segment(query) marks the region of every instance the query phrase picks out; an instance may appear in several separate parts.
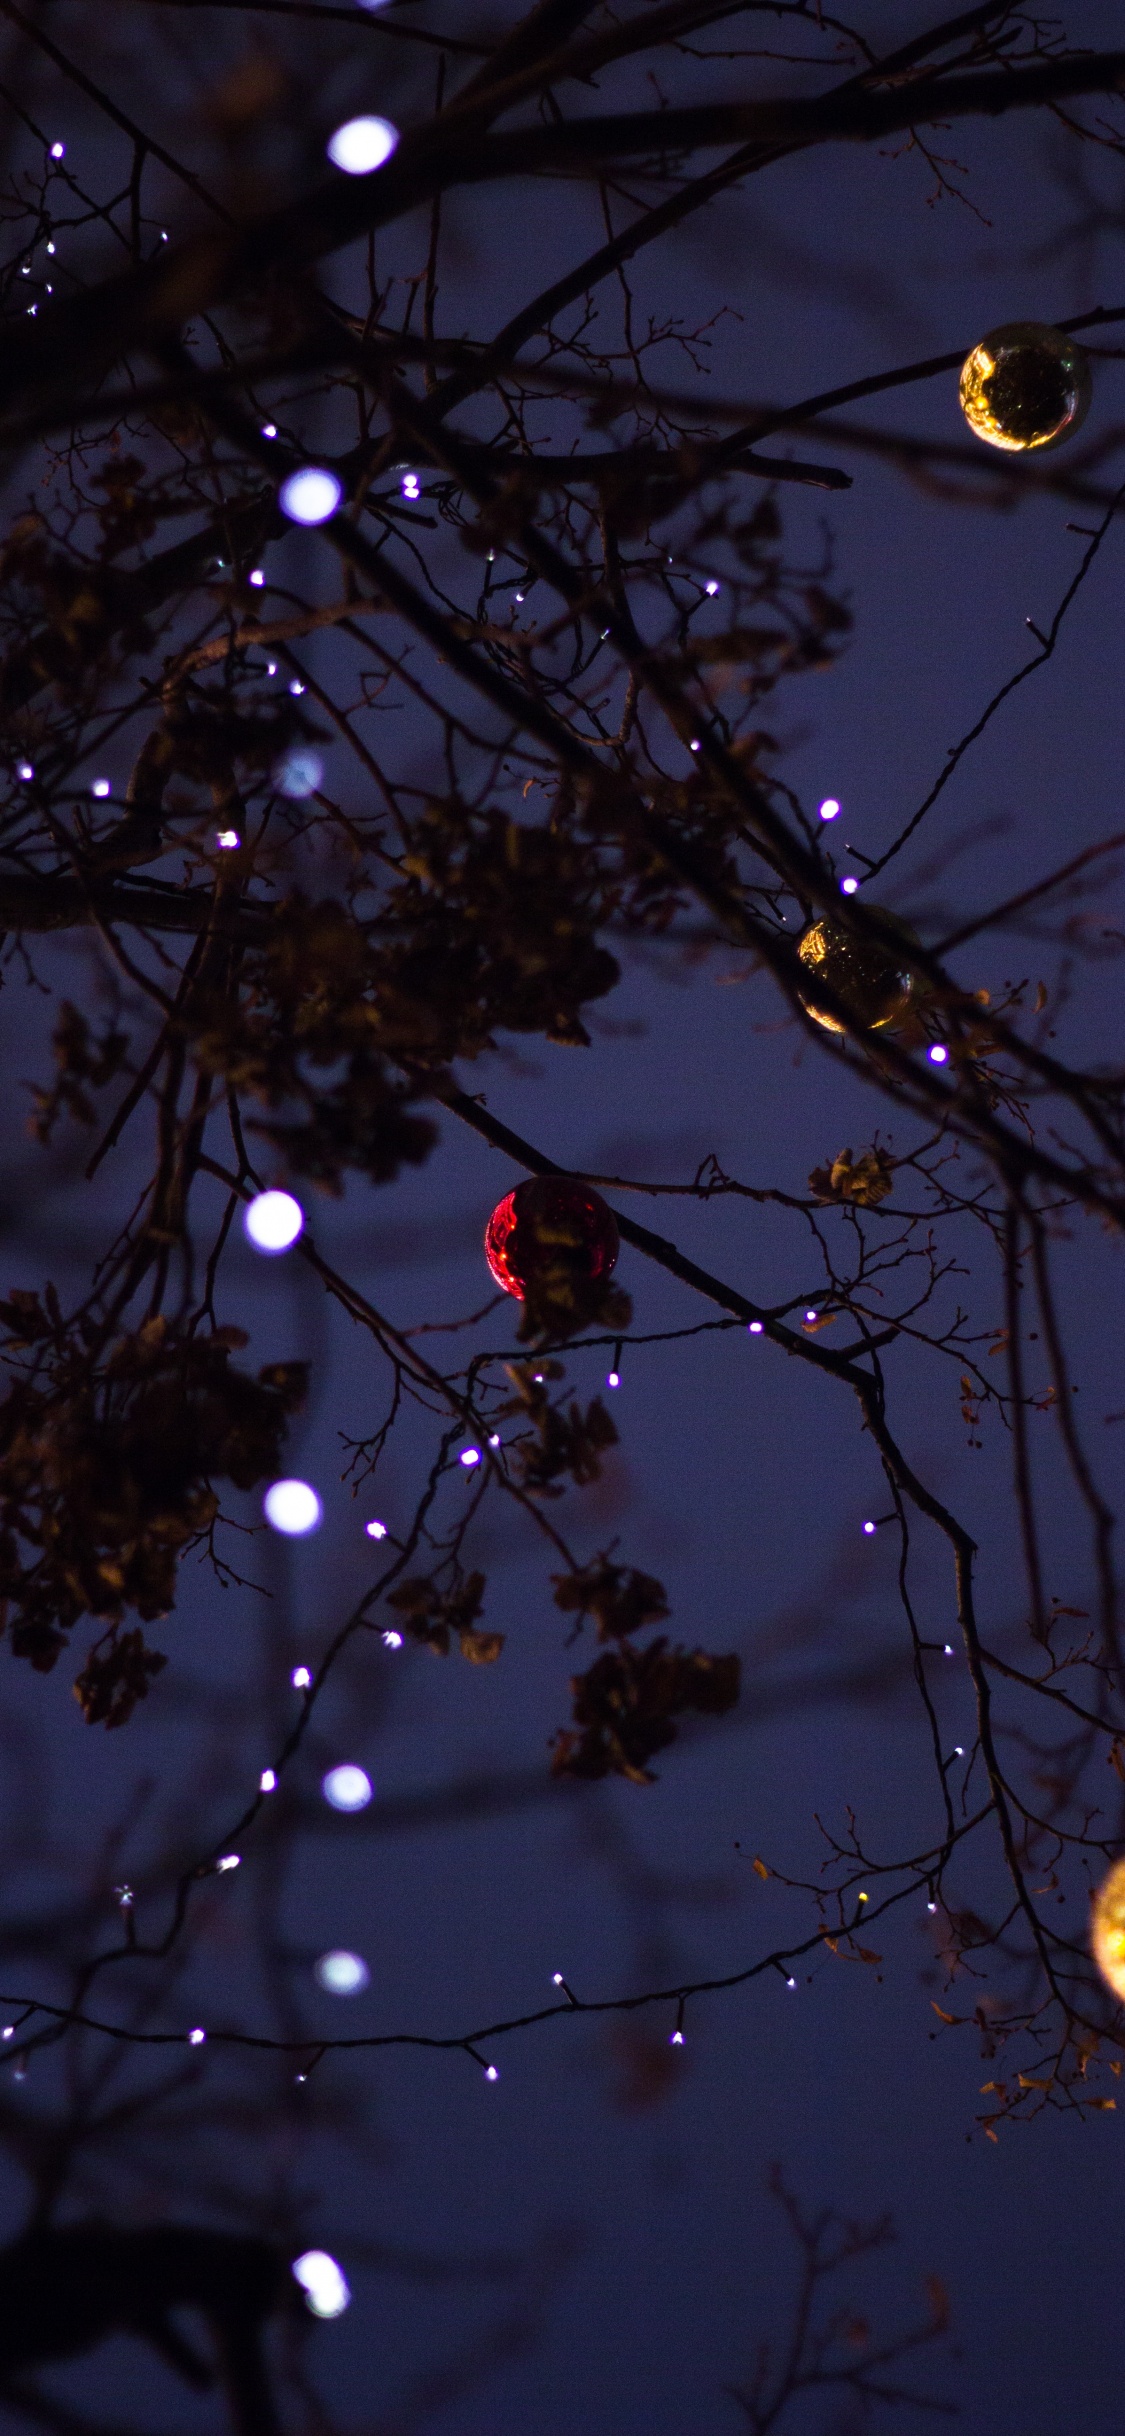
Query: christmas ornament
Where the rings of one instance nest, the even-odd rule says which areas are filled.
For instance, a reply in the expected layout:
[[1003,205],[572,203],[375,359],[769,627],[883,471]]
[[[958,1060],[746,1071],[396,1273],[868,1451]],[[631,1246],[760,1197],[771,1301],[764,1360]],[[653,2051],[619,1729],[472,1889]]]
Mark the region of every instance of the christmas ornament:
[[614,1215],[599,1194],[586,1184],[565,1176],[537,1176],[524,1181],[502,1199],[491,1215],[485,1234],[485,1252],[492,1275],[504,1291],[518,1299],[565,1283],[584,1292],[608,1278],[617,1260],[620,1240]]
[[[912,974],[898,965],[891,950],[858,939],[823,916],[808,926],[798,943],[797,955],[834,993],[856,1022],[872,1030],[886,1029],[902,1017],[913,994]],[[801,1003],[813,1020],[831,1033],[841,1033],[846,1027],[834,1016],[802,997]],[[904,928],[885,909],[872,904],[867,908],[897,930]]]
[[1094,1959],[1106,1983],[1118,1998],[1125,2002],[1125,1859],[1114,1865],[1094,1897],[1092,1917],[1091,1940]]
[[972,431],[990,446],[1017,452],[1053,447],[1075,432],[1086,415],[1091,397],[1090,367],[1084,350],[1062,331],[1043,323],[1028,321],[1005,324],[990,332],[967,356],[960,378],[960,403]]

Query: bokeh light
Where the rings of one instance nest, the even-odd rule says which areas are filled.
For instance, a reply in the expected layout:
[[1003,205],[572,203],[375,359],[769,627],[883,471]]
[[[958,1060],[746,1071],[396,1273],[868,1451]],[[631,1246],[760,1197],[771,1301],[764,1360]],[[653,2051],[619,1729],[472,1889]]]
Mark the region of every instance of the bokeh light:
[[301,1206],[294,1196],[280,1189],[270,1189],[256,1196],[246,1207],[243,1220],[244,1231],[248,1239],[257,1250],[269,1255],[276,1255],[288,1250],[298,1239],[304,1227],[304,1216]]
[[325,1776],[322,1783],[323,1796],[330,1806],[341,1812],[357,1812],[365,1808],[372,1799],[372,1784],[366,1772],[357,1764],[343,1763],[331,1769]]
[[279,501],[283,512],[292,522],[311,527],[324,523],[335,513],[343,495],[342,486],[337,477],[328,469],[311,465],[300,468],[288,477],[280,488]]
[[362,1992],[369,1984],[370,1973],[362,1957],[348,1950],[329,1950],[320,1956],[314,1967],[314,1975],[320,1987],[332,1995],[349,1996]]
[[337,2262],[323,2250],[310,2250],[292,2261],[291,2273],[304,2292],[307,2307],[317,2318],[330,2319],[341,2315],[348,2307],[351,2297],[350,2288]]
[[264,1496],[263,1505],[266,1518],[273,1529],[286,1536],[306,1536],[318,1528],[322,1518],[322,1503],[311,1485],[298,1479],[285,1479],[274,1482]]
[[345,122],[334,131],[326,147],[329,158],[344,174],[365,177],[381,167],[396,149],[399,139],[398,131],[392,123],[380,117],[363,115]]

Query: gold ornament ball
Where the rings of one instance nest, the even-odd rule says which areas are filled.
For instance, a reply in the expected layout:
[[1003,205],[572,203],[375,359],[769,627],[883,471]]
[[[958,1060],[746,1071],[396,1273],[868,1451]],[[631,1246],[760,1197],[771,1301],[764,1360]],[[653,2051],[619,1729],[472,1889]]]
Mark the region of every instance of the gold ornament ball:
[[1094,1959],[1106,1983],[1118,1998],[1125,2002],[1125,1860],[1120,1860],[1113,1867],[1095,1895],[1093,1904],[1091,1938]]
[[[797,953],[802,963],[832,990],[856,1022],[871,1030],[886,1030],[903,1016],[914,992],[911,974],[899,966],[891,952],[875,944],[862,942],[823,916],[809,925],[798,942]],[[812,1019],[826,1030],[838,1034],[845,1030],[843,1023],[802,996],[801,1003]],[[883,908],[873,904],[867,908],[900,931],[903,927]]]
[[995,448],[1018,452],[1055,447],[1076,431],[1084,419],[1091,400],[1091,378],[1086,352],[1064,333],[1048,324],[1026,321],[1001,325],[982,339],[965,360],[960,377],[960,402],[969,426],[979,438]]

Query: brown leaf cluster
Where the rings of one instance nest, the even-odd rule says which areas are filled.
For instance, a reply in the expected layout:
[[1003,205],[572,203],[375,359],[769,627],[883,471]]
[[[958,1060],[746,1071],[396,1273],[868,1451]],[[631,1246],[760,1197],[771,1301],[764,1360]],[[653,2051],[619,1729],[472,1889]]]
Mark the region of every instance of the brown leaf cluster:
[[841,1151],[831,1163],[815,1168],[808,1177],[809,1189],[824,1202],[847,1201],[865,1207],[877,1207],[893,1191],[893,1166],[886,1152],[877,1146],[866,1149],[855,1159],[850,1148]]
[[33,1349],[0,1402],[0,1614],[14,1653],[45,1673],[53,1667],[73,1627],[87,1614],[107,1626],[107,1637],[75,1686],[86,1715],[121,1724],[155,1671],[140,1635],[118,1633],[130,1611],[147,1623],[166,1614],[174,1602],[178,1566],[186,1549],[209,1537],[220,1508],[214,1483],[225,1478],[244,1491],[276,1471],[289,1416],[303,1396],[306,1374],[303,1364],[273,1364],[253,1378],[230,1361],[246,1337],[236,1328],[185,1338],[160,1317],[103,1347],[91,1322],[68,1329],[50,1288],[44,1300],[17,1289],[0,1308],[13,1367],[18,1348]]
[[490,1664],[500,1656],[505,1635],[478,1631],[477,1620],[483,1610],[485,1575],[475,1571],[443,1590],[433,1577],[416,1576],[405,1581],[388,1594],[387,1604],[395,1610],[406,1633],[416,1642],[445,1657],[455,1637],[463,1657],[473,1664]]
[[736,1653],[718,1657],[704,1651],[671,1647],[662,1634],[639,1650],[628,1637],[670,1613],[664,1586],[654,1577],[601,1558],[577,1573],[556,1578],[555,1601],[564,1611],[594,1617],[600,1642],[616,1642],[587,1671],[572,1678],[574,1732],[564,1728],[554,1736],[552,1773],[591,1780],[616,1772],[639,1784],[654,1781],[648,1761],[677,1738],[675,1719],[690,1710],[718,1715],[734,1706],[739,1696],[740,1662]]

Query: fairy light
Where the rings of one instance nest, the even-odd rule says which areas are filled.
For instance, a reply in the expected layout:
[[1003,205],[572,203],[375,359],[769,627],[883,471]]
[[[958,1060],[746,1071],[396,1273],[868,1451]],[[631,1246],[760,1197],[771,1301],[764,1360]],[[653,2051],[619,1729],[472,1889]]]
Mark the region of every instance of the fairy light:
[[499,2073],[498,2068],[494,2065],[490,2064],[485,2069],[484,2076],[487,2082],[493,2083],[497,2082],[499,2078]]
[[870,1900],[869,1896],[866,1892],[861,1890],[857,1895],[857,1902],[865,1904]]
[[108,778],[103,777],[94,780],[91,785],[91,795],[96,798],[101,799],[109,797],[112,790],[112,781]]
[[858,891],[859,883],[855,877],[849,876],[843,879],[840,884],[841,892],[849,897]]
[[830,822],[837,818],[841,809],[840,801],[833,797],[828,797],[822,801],[819,807],[819,817],[824,822]]
[[376,1542],[381,1541],[387,1537],[387,1525],[379,1519],[373,1519],[365,1525],[366,1535]]
[[360,1993],[368,1987],[370,1976],[368,1966],[361,1956],[347,1949],[332,1949],[321,1955],[314,1966],[314,1976],[319,1986],[327,1993],[339,1996],[352,1996]]
[[676,2029],[670,2035],[669,2043],[673,2046],[678,2047],[683,2047],[684,2043],[684,2035],[681,2029]]
[[276,1789],[277,1783],[277,1774],[272,1768],[266,1768],[261,1773],[259,1780],[259,1792],[263,1795],[268,1795]]
[[298,1690],[305,1690],[310,1688],[312,1679],[309,1667],[301,1665],[292,1670],[290,1680],[292,1687]]
[[403,473],[400,486],[402,498],[409,501],[419,501],[421,494],[419,476],[412,472]]
[[949,1644],[945,1644],[943,1650],[943,1654],[949,1657],[954,1655],[953,1645]]
[[262,436],[270,440],[276,439],[277,435],[277,426],[271,422],[261,427]]
[[241,1855],[230,1853],[219,1858],[216,1864],[216,1874],[225,1874],[238,1868],[241,1863]]
[[497,1449],[501,1446],[502,1441],[499,1433],[494,1433],[488,1436],[488,1446],[493,1450]]
[[264,570],[258,568],[251,571],[248,578],[249,585],[256,587],[262,587],[265,583],[265,575]]
[[798,1983],[795,1977],[789,1976],[786,1980],[786,1985],[789,1990],[795,1991]]
[[748,1334],[755,1336],[760,1336],[763,1332],[763,1323],[756,1320],[749,1323],[748,1330]]
[[606,1386],[610,1389],[617,1389],[620,1385],[620,1373],[615,1369],[606,1374]]
[[336,512],[343,495],[342,483],[329,469],[313,465],[306,465],[294,471],[280,487],[279,501],[282,511],[290,521],[306,527],[314,527],[324,523]]
[[187,2043],[195,2047],[202,2045],[206,2039],[205,2029],[201,2027],[195,2027],[189,2031]]
[[17,767],[17,775],[20,780],[26,783],[34,779],[35,773],[33,765],[24,760]]
[[15,2036],[14,2025],[6,2025],[0,2033],[0,2037],[5,2041],[9,2040]]
[[714,579],[710,579],[705,586],[705,592],[710,597],[715,597],[719,593],[721,588],[719,582]]
[[478,1448],[471,1447],[462,1451],[459,1460],[461,1465],[469,1470],[479,1464],[482,1459],[481,1452]]
[[290,695],[296,698],[302,696],[306,689],[303,683],[299,679],[294,679],[289,682],[288,689]]
[[378,116],[359,116],[340,125],[330,137],[326,147],[328,157],[336,167],[349,176],[367,176],[379,169],[391,156],[399,143],[399,132],[391,122]]
[[932,1914],[936,1913],[938,1907],[935,1901],[928,1901],[926,1908],[928,1913]]
[[819,1317],[818,1311],[813,1308],[808,1308],[804,1314],[804,1323],[807,1325],[812,1325],[816,1323]]
[[[292,2261],[291,2273],[303,2292],[306,2306],[313,2315],[321,2319],[332,2319],[341,2315],[349,2306],[351,2294],[347,2281],[337,2262],[323,2250],[310,2250]],[[298,2082],[307,2079],[307,2074],[298,2074]]]
[[228,829],[216,833],[215,846],[221,850],[235,850],[239,848],[241,841],[239,834],[236,830]]
[[321,1501],[311,1484],[297,1479],[284,1479],[273,1483],[263,1498],[263,1510],[270,1526],[284,1536],[303,1537],[316,1531],[320,1526],[323,1511]]
[[403,1648],[403,1635],[395,1629],[387,1629],[382,1634],[382,1640],[385,1647],[395,1650]]
[[304,746],[292,748],[283,756],[274,769],[274,782],[279,790],[288,800],[301,801],[313,795],[320,786],[323,776],[323,763],[319,754]]
[[875,1521],[871,1520],[865,1520],[862,1527],[865,1535],[874,1535],[877,1528]]
[[50,158],[57,161],[61,160],[65,157],[66,147],[62,141],[57,141],[50,146]]
[[929,1049],[928,1056],[931,1063],[940,1066],[948,1062],[949,1053],[947,1047],[939,1043],[934,1043]]
[[693,753],[699,753],[701,749],[701,741],[697,739],[690,740],[689,750]]
[[367,1807],[373,1796],[372,1784],[365,1770],[356,1764],[344,1763],[333,1767],[323,1778],[321,1789],[324,1799],[333,1809],[343,1813],[356,1813]]
[[274,1256],[285,1252],[298,1240],[304,1228],[304,1214],[300,1204],[293,1195],[281,1189],[270,1189],[255,1196],[246,1207],[243,1218],[244,1233],[255,1249],[267,1255]]

